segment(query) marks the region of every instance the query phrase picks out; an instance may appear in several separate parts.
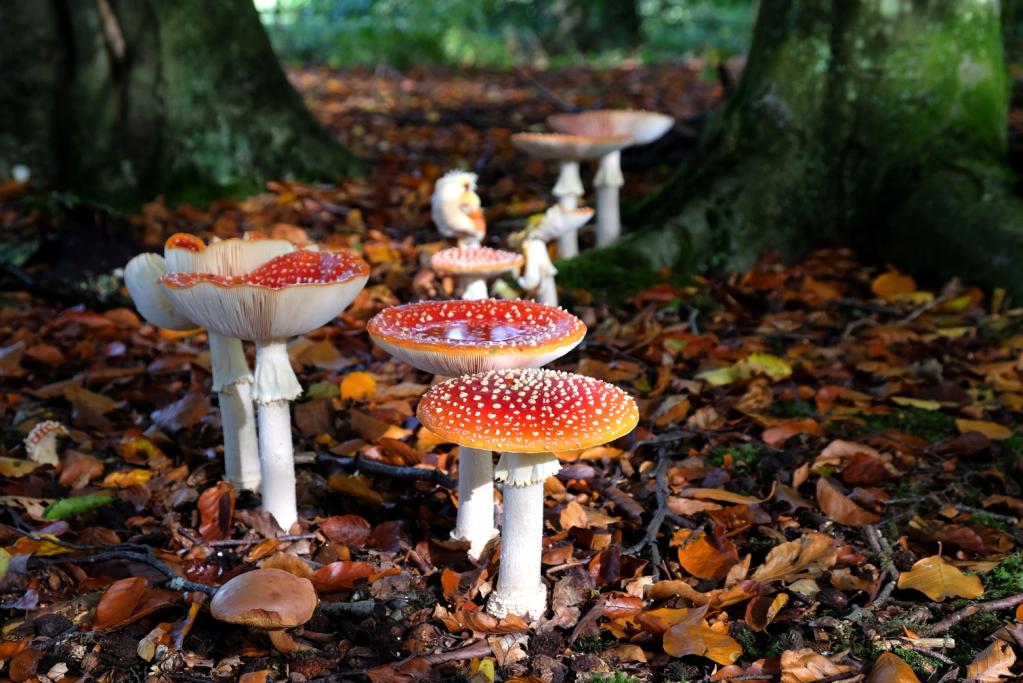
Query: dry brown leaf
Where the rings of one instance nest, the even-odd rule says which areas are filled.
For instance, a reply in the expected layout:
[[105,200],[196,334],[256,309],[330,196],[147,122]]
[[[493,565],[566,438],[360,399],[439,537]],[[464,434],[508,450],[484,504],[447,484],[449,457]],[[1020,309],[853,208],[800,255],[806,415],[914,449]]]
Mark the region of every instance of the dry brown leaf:
[[900,295],[909,294],[915,292],[917,287],[914,278],[908,275],[904,275],[895,271],[890,271],[881,274],[871,283],[871,291],[880,298],[888,299]]
[[884,652],[876,659],[866,683],[921,683],[910,666],[896,654],[891,652]]
[[848,526],[866,526],[880,521],[880,516],[859,506],[848,497],[840,492],[826,477],[822,476],[818,481],[816,494],[818,503],[823,511],[838,523]]
[[[157,426],[166,431],[172,432],[188,428],[196,424],[210,412],[211,405],[208,397],[198,393],[191,392],[180,400],[152,413],[152,418]],[[79,399],[81,391],[79,389]]]
[[[805,648],[801,650],[786,650],[781,657],[781,683],[812,683],[820,679],[826,678],[855,670],[854,667],[835,664],[826,657],[816,653],[813,649]],[[863,678],[863,674],[859,674],[843,680],[843,682],[855,683]]]
[[720,489],[700,488],[687,488],[680,491],[678,496],[701,499],[709,499],[736,504],[752,505],[764,503],[773,496],[774,488],[772,485],[772,491],[768,496],[762,499],[731,492]]
[[560,512],[560,521],[561,529],[566,531],[574,527],[585,529],[589,528],[589,523],[586,511],[579,503],[572,501]]
[[964,434],[971,431],[979,432],[990,439],[995,440],[1004,440],[1012,437],[1014,433],[1012,429],[994,422],[977,420],[956,419],[956,425],[960,432]]
[[146,586],[146,579],[139,577],[133,577],[116,582],[107,589],[96,608],[96,619],[92,627],[98,631],[112,630],[127,622],[139,601]]
[[705,616],[709,608],[707,605],[681,611],[681,619],[664,634],[664,651],[674,657],[693,655],[704,656],[719,664],[726,665],[734,663],[742,654],[742,647],[728,635],[711,629],[705,620]]
[[727,538],[716,539],[702,532],[698,538],[679,550],[679,563],[692,575],[703,579],[721,580],[726,576],[731,568],[738,560],[738,552],[734,544]]
[[919,560],[908,572],[902,572],[897,583],[900,589],[909,588],[917,590],[925,594],[932,600],[941,602],[948,597],[975,598],[981,597],[985,591],[979,577],[965,575],[956,567],[946,563],[941,556],[933,556]]
[[770,624],[789,600],[789,595],[782,593],[773,597],[769,596],[755,597],[748,603],[745,618],[748,625],[755,631],[762,631]]
[[371,525],[363,518],[357,515],[343,515],[326,518],[319,521],[319,527],[322,533],[332,542],[351,547],[361,548],[365,546],[371,536]]
[[223,540],[231,536],[233,517],[236,495],[233,485],[226,481],[219,481],[216,486],[210,488],[203,492],[198,501],[201,522],[200,529],[200,534],[205,541]]
[[610,619],[626,618],[638,613],[643,609],[643,601],[641,598],[623,593],[613,592],[607,594],[604,602],[603,615]]
[[516,615],[510,615],[501,620],[485,612],[460,610],[442,619],[446,627],[453,633],[470,630],[478,634],[488,635],[498,633],[510,633],[528,630],[528,624],[520,617]]
[[362,502],[368,503],[375,506],[382,504],[383,500],[382,496],[371,489],[368,480],[359,475],[354,475],[338,474],[330,477],[328,481],[329,488],[345,493],[353,497]]
[[647,662],[647,656],[639,645],[628,643],[624,643],[612,647],[604,651],[607,654],[617,656],[621,662]]
[[1001,640],[994,640],[984,651],[980,652],[974,660],[967,668],[967,677],[983,683],[997,683],[1004,678],[1014,676],[1008,669],[1016,662],[1016,657],[1009,644]]
[[788,580],[811,565],[826,569],[835,564],[837,557],[834,539],[824,534],[811,532],[804,534],[802,539],[781,544],[771,549],[764,562],[753,574],[751,578],[764,584],[780,580]]
[[697,606],[702,606],[707,605],[710,601],[707,595],[698,591],[686,582],[681,580],[666,580],[664,581],[659,581],[650,586],[646,593],[645,598],[653,600],[663,600],[678,597],[685,598]]

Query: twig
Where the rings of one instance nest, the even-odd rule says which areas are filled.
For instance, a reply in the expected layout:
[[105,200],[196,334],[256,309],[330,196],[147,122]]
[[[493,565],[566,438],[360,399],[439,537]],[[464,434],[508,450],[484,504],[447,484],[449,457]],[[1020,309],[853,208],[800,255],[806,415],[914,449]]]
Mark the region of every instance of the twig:
[[365,619],[371,617],[382,617],[386,615],[386,609],[383,604],[370,600],[350,602],[320,603],[317,608],[317,612],[325,616],[333,617],[356,618]]
[[455,650],[427,655],[419,658],[431,666],[448,662],[454,660],[481,658],[488,656],[492,653],[491,647],[488,640],[484,639],[477,642]]
[[171,588],[177,590],[199,591],[211,596],[216,594],[218,588],[189,581],[183,578],[158,559],[157,559],[150,549],[148,553],[135,552],[122,550],[114,550],[86,556],[72,557],[62,555],[30,558],[28,565],[30,569],[67,563],[72,564],[89,564],[117,560],[128,560],[149,565],[167,577]]
[[[213,547],[233,547],[259,543],[262,539],[254,538],[244,538],[242,539],[230,539],[209,541],[204,544]],[[283,542],[291,542],[305,540],[317,540],[317,535],[313,533],[308,533],[304,534],[293,534],[276,537],[276,540]]]
[[697,320],[700,310],[688,304],[686,304],[689,311],[688,322],[689,326],[689,330],[692,334],[699,335],[699,332],[697,324]]
[[317,457],[336,463],[342,468],[348,470],[357,470],[368,473],[382,475],[395,479],[423,481],[450,489],[457,489],[457,479],[438,469],[397,466],[356,456],[352,457],[334,456],[318,452]]
[[968,606],[955,612],[935,625],[932,631],[936,634],[946,631],[958,624],[962,620],[971,616],[1014,607],[1023,603],[1023,593],[1005,598],[975,605]]
[[650,549],[652,574],[655,581],[659,580],[661,559],[657,543],[657,536],[667,517],[671,514],[674,523],[687,528],[694,528],[693,523],[671,512],[668,506],[668,496],[669,488],[666,476],[668,468],[672,461],[666,449],[662,449],[658,454],[658,460],[655,472],[655,479],[658,485],[656,491],[657,509],[642,540],[637,544],[625,550],[625,554],[633,554],[646,547]]
[[991,512],[985,509],[968,506],[957,503],[949,503],[954,507],[959,510],[974,513],[987,515],[994,519],[1013,524],[1018,523],[1018,518],[1008,515]]

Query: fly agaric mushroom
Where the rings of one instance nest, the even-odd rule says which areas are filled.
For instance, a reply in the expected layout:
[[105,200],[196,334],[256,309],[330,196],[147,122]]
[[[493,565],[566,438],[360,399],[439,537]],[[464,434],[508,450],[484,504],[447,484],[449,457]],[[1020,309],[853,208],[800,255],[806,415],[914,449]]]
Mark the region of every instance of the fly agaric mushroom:
[[477,174],[453,170],[437,180],[431,201],[432,207],[432,219],[443,237],[458,238],[458,247],[479,247],[486,232],[486,225],[479,196],[475,192],[477,185]]
[[[542,159],[557,160],[561,162],[559,178],[552,192],[559,199],[558,203],[566,209],[574,209],[578,207],[578,201],[584,194],[584,189],[579,172],[579,161],[599,158],[633,144],[633,139],[628,135],[601,137],[557,134],[527,133],[519,133],[511,136],[511,141],[520,149],[527,153]],[[577,233],[575,229],[566,232],[559,238],[558,249],[561,258],[572,258],[578,255],[578,242]]]
[[[560,133],[591,136],[629,136],[633,138],[632,145],[644,145],[659,139],[674,126],[674,118],[660,113],[637,110],[597,110],[570,114],[558,114],[548,117],[549,124]],[[621,150],[613,150],[602,157],[594,183],[597,188],[597,246],[605,246],[618,241],[621,231],[619,204],[619,189],[624,183],[620,162]]]
[[487,279],[512,271],[517,271],[526,262],[521,254],[483,247],[445,249],[438,252],[431,257],[431,266],[435,269],[447,274],[460,276],[461,298],[465,300],[479,300],[488,298]]
[[[125,268],[125,283],[140,313],[150,322],[166,329],[189,330],[199,326],[175,310],[157,283],[167,272],[204,272],[227,276],[241,275],[261,265],[276,256],[293,251],[294,247],[285,240],[270,239],[258,232],[247,232],[242,239],[214,240],[208,246],[193,235],[181,233],[173,235],[166,242],[164,259],[154,254],[144,254],[133,258]],[[225,477],[238,489],[260,490],[261,477],[254,409],[250,391],[253,378],[240,340],[223,336],[209,330],[210,356],[213,379],[213,390],[218,393],[224,439]]]
[[39,464],[47,464],[56,466],[60,463],[56,448],[56,442],[57,436],[68,436],[70,431],[60,423],[52,420],[42,422],[36,425],[25,438],[24,443],[28,459]]
[[536,290],[536,301],[551,306],[558,306],[557,288],[554,277],[558,272],[551,261],[547,248],[547,242],[561,237],[569,232],[574,232],[590,220],[594,212],[591,208],[567,209],[556,203],[544,213],[530,217],[524,230],[512,237],[512,244],[519,243],[525,255],[526,263],[525,273],[519,280],[519,285],[527,290]]
[[274,647],[282,653],[288,654],[297,650],[309,648],[294,641],[285,629],[298,627],[305,623],[313,616],[317,603],[317,593],[309,580],[276,568],[266,568],[243,573],[231,579],[218,589],[210,604],[211,615],[217,620],[256,628],[267,632]]
[[[370,321],[367,328],[373,341],[387,353],[423,371],[439,375],[458,376],[492,370],[540,367],[566,354],[584,338],[586,327],[579,319],[560,309],[531,302],[498,300],[479,301],[431,301],[392,307],[381,312]],[[452,538],[469,540],[471,556],[477,559],[496,532],[494,524],[493,464],[492,451],[462,444],[459,450],[458,516]]]
[[512,614],[540,617],[546,608],[546,589],[540,578],[543,534],[544,481],[561,468],[552,451],[579,449],[603,444],[629,433],[638,423],[638,411],[633,398],[613,385],[584,376],[541,369],[495,370],[453,379],[431,388],[421,399],[416,413],[423,425],[433,433],[462,445],[503,452],[495,473],[496,479],[505,481],[501,552],[497,585],[488,602],[487,611],[500,618]]
[[308,332],[329,322],[352,301],[368,280],[369,266],[354,253],[346,251],[314,251],[302,249],[279,256],[246,274],[232,277],[202,273],[172,273],[162,279],[165,294],[175,307],[217,334],[256,342],[256,359],[254,397],[258,404],[259,444],[264,510],[271,513],[284,530],[288,530],[297,519],[295,482],[289,402],[301,394],[302,389],[292,369],[286,346],[286,338]]

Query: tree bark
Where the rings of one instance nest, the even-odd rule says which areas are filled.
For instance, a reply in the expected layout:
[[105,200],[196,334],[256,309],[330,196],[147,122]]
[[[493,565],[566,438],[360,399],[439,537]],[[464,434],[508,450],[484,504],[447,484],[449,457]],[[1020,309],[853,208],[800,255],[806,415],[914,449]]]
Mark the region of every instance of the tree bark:
[[927,270],[943,277],[960,274],[975,283],[1002,286],[1023,295],[1023,276],[1015,264],[1023,255],[1023,203],[1009,192],[1013,179],[1006,166],[1008,92],[998,3],[991,0],[762,0],[747,65],[725,111],[709,128],[696,153],[637,214],[646,225],[626,246],[643,254],[654,268],[666,266],[749,268],[764,249],[776,249],[790,259],[822,246],[852,245],[872,257]]
[[251,0],[1,0],[0,11],[0,179],[10,178],[14,164],[29,166],[35,186],[50,186],[107,203],[129,205],[163,193],[182,199],[204,200],[242,191],[259,190],[267,180],[290,178],[331,181],[358,170],[354,158],[316,122],[282,72]]

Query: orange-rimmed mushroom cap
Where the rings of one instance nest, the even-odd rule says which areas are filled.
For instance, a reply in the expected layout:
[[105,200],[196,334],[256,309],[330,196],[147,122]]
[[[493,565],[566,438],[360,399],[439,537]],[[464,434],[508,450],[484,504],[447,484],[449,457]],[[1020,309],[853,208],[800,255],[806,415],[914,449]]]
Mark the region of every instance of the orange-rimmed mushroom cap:
[[267,568],[244,573],[231,579],[218,590],[210,604],[211,615],[218,620],[272,631],[300,626],[312,618],[317,604],[317,593],[309,580],[279,569]]
[[630,146],[636,142],[630,135],[606,136],[594,136],[541,133],[518,133],[511,136],[512,143],[526,153],[543,159],[573,161],[599,158],[611,152]]
[[634,138],[637,145],[647,144],[660,138],[674,126],[674,119],[670,116],[661,113],[639,110],[596,110],[570,114],[556,114],[548,117],[548,123],[557,131],[565,134],[589,136],[630,136]]
[[369,322],[367,329],[376,344],[391,355],[423,371],[448,376],[458,376],[492,370],[542,366],[564,355],[578,345],[585,335],[586,327],[578,318],[561,309],[534,302],[492,299],[471,301],[429,301],[393,307],[382,311]]
[[455,275],[477,275],[481,277],[493,276],[520,268],[524,263],[524,257],[520,254],[484,247],[449,248],[438,252],[431,259],[431,267]]
[[176,308],[211,331],[230,337],[251,340],[282,339],[307,332],[329,322],[352,301],[368,280],[370,266],[354,253],[347,251],[318,251],[298,250],[274,258],[258,268],[241,276],[226,276],[207,273],[172,273],[161,280],[166,296]]
[[171,236],[165,243],[164,254],[168,273],[183,272],[195,272],[229,276],[238,276],[246,274],[278,256],[294,251],[296,247],[286,240],[272,239],[261,233],[252,231],[245,233],[244,237],[215,241],[207,245],[199,237],[186,233],[179,233]]
[[466,447],[522,453],[537,453],[585,448],[607,443],[630,432],[638,422],[638,409],[632,397],[613,385],[585,376],[542,369],[516,369],[495,371],[459,377],[432,387],[418,404],[417,416],[426,428],[441,437]]

